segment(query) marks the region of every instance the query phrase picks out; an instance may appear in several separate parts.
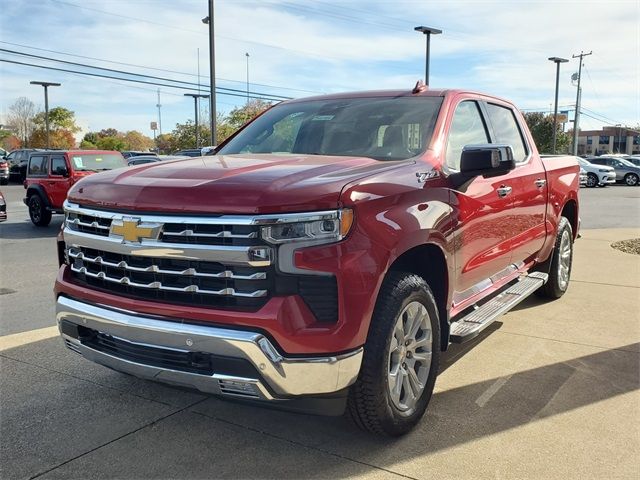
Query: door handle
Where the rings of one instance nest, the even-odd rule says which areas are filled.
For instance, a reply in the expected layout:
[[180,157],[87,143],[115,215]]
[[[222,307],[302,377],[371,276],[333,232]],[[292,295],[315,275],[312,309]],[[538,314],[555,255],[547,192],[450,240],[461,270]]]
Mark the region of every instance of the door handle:
[[512,187],[503,185],[496,190],[499,197],[504,197],[508,195],[512,192]]
[[544,179],[538,179],[534,182],[537,187],[540,188],[544,187],[546,184],[546,180]]

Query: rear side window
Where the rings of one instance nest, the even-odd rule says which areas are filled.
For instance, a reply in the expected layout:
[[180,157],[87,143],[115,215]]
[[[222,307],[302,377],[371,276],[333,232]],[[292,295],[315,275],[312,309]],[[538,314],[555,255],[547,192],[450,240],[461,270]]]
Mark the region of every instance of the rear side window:
[[67,171],[67,166],[64,157],[60,156],[56,156],[51,158],[51,175],[64,175]]
[[29,161],[29,165],[28,172],[29,175],[38,176],[46,175],[48,172],[48,157],[44,156],[32,156]]
[[488,103],[487,108],[488,115],[495,135],[494,143],[506,144],[512,146],[515,162],[521,162],[527,158],[528,152],[523,137],[512,110],[501,106]]
[[459,171],[462,150],[465,146],[469,145],[488,144],[489,140],[484,122],[477,104],[475,101],[464,101],[458,105],[454,114],[448,138],[446,153],[446,166]]

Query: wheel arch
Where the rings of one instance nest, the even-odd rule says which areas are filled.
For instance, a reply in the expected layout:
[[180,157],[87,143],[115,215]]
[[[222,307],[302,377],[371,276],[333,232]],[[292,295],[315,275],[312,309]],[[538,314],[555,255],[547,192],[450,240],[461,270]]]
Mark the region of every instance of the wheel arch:
[[425,243],[406,250],[392,262],[386,272],[385,277],[391,272],[403,271],[421,276],[427,282],[433,293],[437,304],[440,320],[441,340],[441,350],[446,350],[449,342],[448,300],[449,299],[450,277],[447,256],[441,246],[435,243]]
[[560,214],[560,216],[568,219],[571,225],[573,232],[574,240],[578,233],[579,226],[578,207],[577,201],[574,199],[569,199],[564,205]]
[[27,200],[33,195],[39,195],[47,208],[51,208],[51,203],[47,194],[45,190],[41,185],[37,184],[32,184],[27,189],[26,196]]

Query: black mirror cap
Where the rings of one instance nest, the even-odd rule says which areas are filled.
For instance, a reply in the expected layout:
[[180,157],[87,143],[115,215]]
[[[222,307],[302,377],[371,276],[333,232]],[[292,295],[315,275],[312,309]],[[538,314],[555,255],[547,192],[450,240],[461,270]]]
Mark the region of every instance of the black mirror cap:
[[464,147],[461,155],[460,172],[466,176],[482,176],[486,178],[502,175],[507,173],[515,168],[515,163],[512,146],[504,144],[482,144],[478,145],[468,145]]

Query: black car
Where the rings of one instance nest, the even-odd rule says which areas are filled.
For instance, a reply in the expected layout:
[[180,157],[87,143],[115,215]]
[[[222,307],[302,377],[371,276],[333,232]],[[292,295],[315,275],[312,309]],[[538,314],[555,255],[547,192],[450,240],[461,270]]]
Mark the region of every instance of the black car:
[[9,180],[12,181],[23,182],[26,177],[26,170],[30,152],[40,151],[40,149],[18,149],[20,150],[15,150],[4,157],[9,164]]
[[128,159],[132,157],[145,156],[156,156],[158,155],[154,152],[148,152],[128,151],[122,151],[121,153],[125,159]]
[[185,150],[180,150],[173,153],[174,156],[183,156],[194,157],[198,157],[202,156],[202,152],[201,149],[183,149]]

